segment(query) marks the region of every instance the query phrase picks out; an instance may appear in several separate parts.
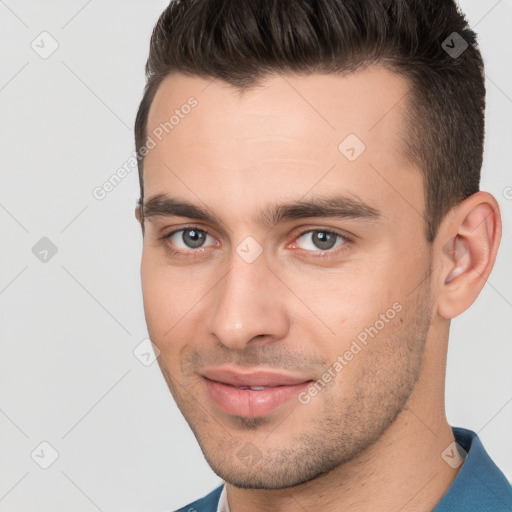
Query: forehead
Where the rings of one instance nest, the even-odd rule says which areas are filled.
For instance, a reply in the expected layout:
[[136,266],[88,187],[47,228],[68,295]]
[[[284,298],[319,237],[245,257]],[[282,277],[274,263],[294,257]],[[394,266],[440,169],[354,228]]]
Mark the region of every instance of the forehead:
[[[311,74],[307,75],[271,74],[253,87],[242,90],[218,79],[207,79],[175,73],[168,75],[160,85],[151,106],[148,118],[148,129],[169,120],[169,114],[183,106],[190,97],[196,97],[202,111],[208,110],[212,119],[219,123],[226,121],[244,130],[268,129],[268,124],[249,125],[243,122],[243,116],[250,112],[252,116],[271,116],[274,121],[286,113],[290,124],[282,123],[275,127],[280,131],[301,131],[294,121],[299,117],[312,122],[312,128],[321,127],[341,131],[346,128],[364,133],[375,128],[385,116],[387,125],[400,121],[400,102],[405,99],[409,84],[404,77],[381,65],[374,65],[359,71],[345,74]],[[303,131],[310,137],[312,132]]]
[[[408,99],[408,84],[404,78],[381,66],[373,66],[357,72],[344,75],[316,74],[301,76],[285,74],[268,76],[257,86],[241,91],[220,80],[211,80],[175,73],[165,78],[155,96],[148,115],[147,132],[155,144],[144,160],[144,184],[146,197],[178,188],[190,197],[190,192],[208,191],[208,195],[223,190],[230,198],[240,194],[240,190],[266,196],[299,193],[318,180],[317,190],[324,192],[335,186],[355,194],[373,188],[381,188],[390,201],[400,186],[404,187],[400,195],[417,194],[409,201],[422,200],[421,191],[416,190],[421,177],[403,157],[403,142],[407,127],[404,120]],[[389,186],[400,177],[400,184]]]

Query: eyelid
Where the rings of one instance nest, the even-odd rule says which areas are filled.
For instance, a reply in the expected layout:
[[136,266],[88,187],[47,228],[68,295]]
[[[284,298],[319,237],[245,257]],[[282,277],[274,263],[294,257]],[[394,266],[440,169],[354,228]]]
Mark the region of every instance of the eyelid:
[[178,232],[183,231],[188,229],[200,231],[205,233],[210,236],[215,236],[210,233],[210,228],[202,226],[198,224],[191,223],[189,224],[181,225],[181,226],[168,232],[163,234],[163,235],[158,237],[159,240],[165,239],[170,237]]

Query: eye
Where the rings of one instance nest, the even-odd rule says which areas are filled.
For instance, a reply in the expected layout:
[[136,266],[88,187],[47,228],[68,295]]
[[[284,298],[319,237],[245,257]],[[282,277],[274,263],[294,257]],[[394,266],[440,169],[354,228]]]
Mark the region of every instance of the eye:
[[[328,251],[345,243],[349,240],[337,233],[325,230],[310,230],[300,234],[296,240],[298,241],[302,239],[303,241],[301,248],[310,251]],[[298,245],[296,242],[294,245]]]
[[[218,246],[221,244],[206,231],[193,226],[178,229],[160,237],[165,243],[166,248],[171,254],[180,255],[197,255],[204,254],[206,247],[213,246]],[[310,230],[310,229],[299,234],[291,245],[292,249],[297,247],[313,253],[338,253],[332,249],[345,245],[352,240],[336,232],[323,229]]]
[[196,228],[185,228],[171,232],[164,236],[165,240],[170,240],[171,244],[178,249],[197,249],[201,248],[205,245],[205,241],[209,238],[215,240],[207,232]]

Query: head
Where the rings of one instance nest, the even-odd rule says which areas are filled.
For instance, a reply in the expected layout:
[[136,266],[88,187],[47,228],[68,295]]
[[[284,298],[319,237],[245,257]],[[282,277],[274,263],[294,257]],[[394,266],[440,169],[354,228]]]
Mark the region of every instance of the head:
[[[148,80],[135,123],[141,194],[136,213],[144,234],[142,277],[145,313],[150,337],[160,351],[159,364],[176,401],[213,469],[225,480],[241,487],[280,488],[304,483],[360,456],[396,423],[406,405],[423,406],[442,393],[449,321],[473,303],[492,267],[500,238],[499,210],[493,197],[478,190],[483,148],[485,93],[482,61],[473,32],[452,1],[363,0],[277,1],[200,0],[171,2],[154,28],[146,70]],[[228,384],[285,385],[275,390],[235,390]],[[443,42],[448,39],[449,49],[466,42],[468,47],[455,58]]]

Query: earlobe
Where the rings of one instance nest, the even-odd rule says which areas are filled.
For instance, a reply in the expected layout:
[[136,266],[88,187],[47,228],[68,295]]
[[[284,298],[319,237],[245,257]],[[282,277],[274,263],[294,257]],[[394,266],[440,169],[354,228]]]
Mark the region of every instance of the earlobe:
[[438,313],[444,318],[451,319],[461,314],[474,302],[485,284],[494,264],[501,236],[501,221],[499,207],[493,196],[485,192],[478,192],[457,205],[451,215],[446,217],[439,231],[441,237],[438,241],[438,259],[441,271],[440,275],[441,281],[438,296]]

